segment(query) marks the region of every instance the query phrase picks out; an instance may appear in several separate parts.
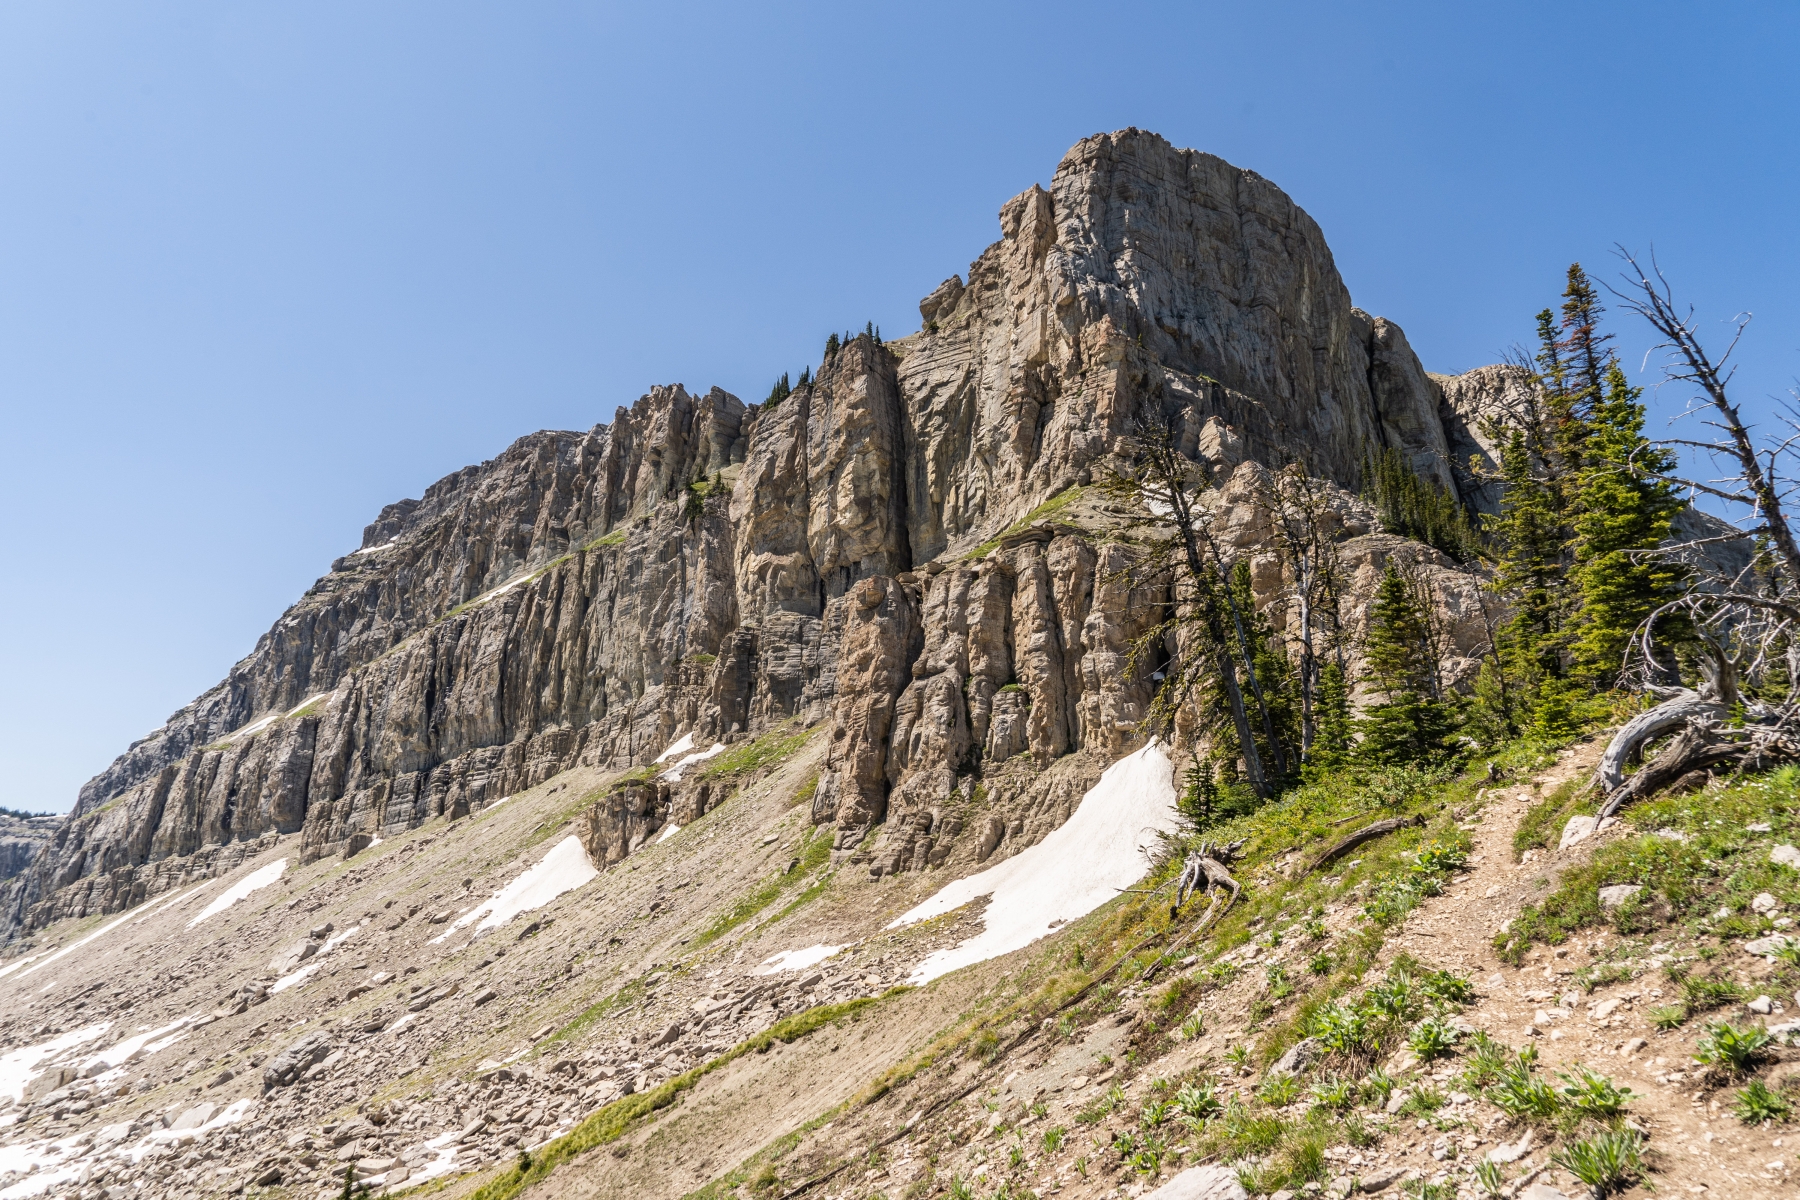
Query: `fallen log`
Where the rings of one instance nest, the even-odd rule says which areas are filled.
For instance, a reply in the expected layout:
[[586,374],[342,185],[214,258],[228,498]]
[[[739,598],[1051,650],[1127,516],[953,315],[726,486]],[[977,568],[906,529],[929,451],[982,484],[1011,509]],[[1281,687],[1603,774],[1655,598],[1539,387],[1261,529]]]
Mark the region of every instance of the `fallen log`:
[[1389,818],[1377,821],[1349,835],[1327,850],[1307,868],[1303,875],[1312,873],[1351,850],[1367,842],[1404,828],[1423,826],[1426,820],[1421,816]]
[[1642,749],[1648,742],[1686,726],[1691,728],[1723,720],[1727,714],[1724,708],[1717,700],[1692,690],[1683,689],[1678,694],[1631,719],[1614,734],[1596,769],[1593,782],[1603,796],[1610,796],[1625,783],[1624,767],[1638,758]]
[[1648,798],[1693,771],[1705,771],[1722,763],[1739,761],[1751,747],[1745,742],[1721,739],[1702,726],[1688,726],[1665,746],[1651,761],[1609,793],[1597,817],[1601,822],[1611,818],[1623,805],[1638,799]]

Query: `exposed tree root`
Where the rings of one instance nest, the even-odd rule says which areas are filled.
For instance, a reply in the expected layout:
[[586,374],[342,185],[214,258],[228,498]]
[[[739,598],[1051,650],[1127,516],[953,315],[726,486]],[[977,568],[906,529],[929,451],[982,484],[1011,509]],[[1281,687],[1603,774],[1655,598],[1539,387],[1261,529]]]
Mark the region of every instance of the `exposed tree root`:
[[1367,842],[1404,828],[1425,825],[1422,815],[1405,818],[1388,818],[1374,822],[1356,831],[1329,848],[1301,874],[1311,874],[1351,850]]

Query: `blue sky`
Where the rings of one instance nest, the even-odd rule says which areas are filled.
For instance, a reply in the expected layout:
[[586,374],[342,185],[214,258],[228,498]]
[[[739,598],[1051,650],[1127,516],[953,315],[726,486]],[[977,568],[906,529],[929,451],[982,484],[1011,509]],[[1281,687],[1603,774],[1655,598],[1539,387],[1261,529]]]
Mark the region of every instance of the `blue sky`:
[[[544,3],[70,4],[0,6],[0,396],[9,450],[0,480],[0,806],[63,811],[81,782],[226,671],[384,505],[541,427],[591,427],[659,381],[761,397],[775,376],[815,361],[825,334],[875,320],[890,337],[917,328],[917,300],[996,238],[999,205],[1052,173],[1066,147],[1089,133],[1136,124],[1265,174],[1321,222],[1356,303],[1399,322],[1430,369],[1455,372],[1492,361],[1530,329],[1576,258],[1611,275],[1611,244],[1652,245],[1709,330],[1753,310],[1738,392],[1752,406],[1784,393],[1800,370],[1797,117],[1791,74],[1800,10],[1791,4],[1233,4],[571,5]],[[1628,366],[1638,368],[1644,339],[1616,319]]]

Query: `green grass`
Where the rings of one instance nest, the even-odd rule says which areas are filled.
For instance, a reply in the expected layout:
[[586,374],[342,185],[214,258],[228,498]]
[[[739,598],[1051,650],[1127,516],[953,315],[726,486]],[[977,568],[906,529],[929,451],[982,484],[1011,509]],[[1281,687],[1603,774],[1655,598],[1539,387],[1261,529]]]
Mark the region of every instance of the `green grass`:
[[[1772,931],[1769,919],[1751,910],[1749,902],[1758,892],[1771,892],[1784,908],[1800,903],[1800,873],[1768,861],[1769,848],[1779,842],[1800,840],[1800,769],[1785,767],[1770,774],[1702,793],[1655,799],[1625,810],[1622,816],[1638,835],[1609,841],[1596,849],[1589,862],[1563,871],[1557,890],[1526,909],[1495,941],[1495,948],[1508,962],[1519,963],[1531,943],[1560,944],[1580,929],[1609,924],[1625,935],[1646,932],[1659,922],[1659,902],[1690,938],[1751,938]],[[1635,883],[1646,888],[1634,902],[1607,912],[1598,904],[1599,887]],[[1748,833],[1746,825],[1768,823],[1773,833]],[[1656,835],[1665,828],[1681,834],[1686,841]],[[1731,915],[1716,921],[1711,915],[1723,906]]]
[[864,1010],[910,988],[895,988],[879,997],[865,997],[838,1004],[818,1006],[790,1016],[724,1054],[667,1081],[652,1090],[619,1099],[598,1110],[565,1135],[538,1149],[526,1170],[516,1165],[503,1171],[474,1192],[470,1200],[510,1200],[550,1175],[558,1166],[594,1148],[615,1141],[643,1119],[675,1103],[707,1075],[749,1053],[764,1052],[777,1041],[789,1044],[832,1023],[854,1018]]
[[563,1042],[579,1037],[599,1021],[618,1009],[637,1000],[643,994],[644,986],[641,980],[634,980],[590,1006],[547,1038],[546,1043]]
[[704,777],[712,778],[763,769],[779,764],[800,750],[811,736],[812,730],[804,729],[794,732],[790,721],[765,732],[756,738],[724,752],[707,763],[702,773]]
[[[764,879],[692,940],[692,949],[698,949],[707,945],[754,918],[778,899],[785,892],[816,870],[829,859],[832,837],[826,827],[808,830],[800,849],[799,862],[791,871],[784,870]],[[810,897],[804,897],[779,914],[783,917]],[[822,887],[825,881],[820,879],[814,886]]]
[[625,542],[628,532],[623,528],[617,528],[610,532],[592,540],[582,546],[581,550],[586,551],[617,546]]
[[964,562],[984,558],[999,546],[1003,540],[1025,531],[1036,521],[1043,520],[1063,511],[1079,499],[1086,489],[1078,485],[1067,489],[1041,504],[991,539],[979,545],[964,556]]

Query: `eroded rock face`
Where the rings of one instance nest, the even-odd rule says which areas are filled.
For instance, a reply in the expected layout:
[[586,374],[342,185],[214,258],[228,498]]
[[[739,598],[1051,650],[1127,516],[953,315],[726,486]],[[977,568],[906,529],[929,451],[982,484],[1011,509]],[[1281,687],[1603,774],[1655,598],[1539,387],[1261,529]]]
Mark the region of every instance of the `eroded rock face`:
[[[4,887],[5,937],[63,917],[111,911],[238,864],[269,836],[299,832],[302,858],[355,851],[357,839],[471,813],[575,765],[641,768],[684,732],[727,742],[790,720],[829,725],[833,741],[812,810],[879,873],[936,863],[965,828],[992,854],[1053,828],[1105,764],[1138,740],[1154,680],[1126,664],[1160,597],[1126,594],[1123,544],[1055,519],[1008,529],[1037,506],[1095,478],[1139,414],[1152,406],[1174,420],[1186,452],[1214,468],[1234,552],[1250,557],[1260,602],[1280,606],[1284,577],[1253,495],[1258,463],[1301,462],[1313,475],[1354,490],[1364,447],[1399,446],[1420,473],[1468,490],[1456,461],[1480,442],[1489,380],[1427,376],[1397,326],[1354,309],[1317,225],[1272,183],[1214,157],[1132,129],[1079,142],[1051,179],[1001,207],[1001,239],[921,302],[922,332],[888,345],[853,337],[782,403],[749,408],[727,393],[660,386],[588,432],[539,432],[389,508],[223,680],[84,786],[75,810]],[[670,822],[688,821],[722,798],[643,779],[592,804],[583,837],[596,862],[614,863]],[[1457,655],[1471,656],[1480,610],[1474,583],[1432,552],[1382,534],[1346,493],[1340,518],[1359,597],[1390,555],[1410,556],[1446,582],[1444,619]]]

